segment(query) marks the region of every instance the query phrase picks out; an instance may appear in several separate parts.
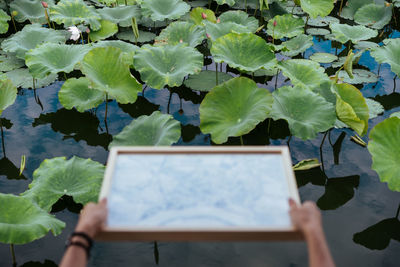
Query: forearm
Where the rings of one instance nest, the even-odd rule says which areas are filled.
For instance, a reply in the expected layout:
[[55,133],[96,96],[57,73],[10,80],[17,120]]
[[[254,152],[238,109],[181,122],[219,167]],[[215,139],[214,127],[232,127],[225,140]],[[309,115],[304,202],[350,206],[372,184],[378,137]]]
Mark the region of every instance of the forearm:
[[[88,259],[87,253],[86,252],[84,248],[78,246],[72,245],[66,249],[66,250],[59,266],[60,267],[86,267]],[[73,237],[72,241],[77,242],[81,242],[86,245],[86,241],[81,238],[77,237]]]
[[309,259],[310,267],[335,267],[333,259],[331,255],[325,238],[324,233],[321,227],[315,227],[305,232],[305,236],[308,246]]

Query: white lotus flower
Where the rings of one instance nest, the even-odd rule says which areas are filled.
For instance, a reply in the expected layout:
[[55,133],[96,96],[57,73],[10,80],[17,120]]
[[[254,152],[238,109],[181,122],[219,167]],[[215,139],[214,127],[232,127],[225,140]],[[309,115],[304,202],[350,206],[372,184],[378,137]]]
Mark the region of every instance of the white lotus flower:
[[80,35],[81,31],[75,26],[70,26],[72,27],[68,27],[68,31],[71,32],[71,37],[69,38],[75,41],[77,41],[80,37]]

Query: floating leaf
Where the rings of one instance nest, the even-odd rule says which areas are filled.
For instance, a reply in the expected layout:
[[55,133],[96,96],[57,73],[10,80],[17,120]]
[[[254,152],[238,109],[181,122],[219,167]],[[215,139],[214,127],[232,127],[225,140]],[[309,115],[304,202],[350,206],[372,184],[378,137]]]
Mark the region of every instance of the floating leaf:
[[26,53],[26,64],[29,68],[29,70],[33,77],[38,78],[45,78],[49,74],[53,73],[54,74],[61,72],[69,73],[69,72],[73,71],[76,64],[81,61],[90,48],[86,46],[80,45],[72,45],[49,43],[45,43],[30,51]]
[[79,112],[83,112],[86,110],[97,107],[100,104],[105,101],[105,93],[101,91],[91,88],[90,81],[84,77],[78,78],[80,79],[72,78],[65,81],[60,90],[58,94],[59,100],[62,105],[67,109],[72,109],[74,106]]
[[65,223],[55,218],[55,216],[49,214],[43,210],[26,198],[9,194],[4,194],[0,193],[0,242],[10,244],[25,244],[45,236],[51,230],[54,236],[59,235],[65,226]]
[[358,9],[365,5],[367,5],[375,2],[373,1],[375,0],[349,0],[351,1],[347,1],[346,5],[344,6],[340,15],[341,17],[352,20],[354,19],[354,16]]
[[268,90],[264,89],[258,88],[256,83],[250,79],[242,77],[237,77],[215,87],[206,95],[200,106],[200,128],[203,133],[210,133],[212,141],[218,144],[225,143],[230,136],[241,136],[248,133],[268,117],[273,100],[271,95]]
[[360,91],[355,87],[349,84],[344,83],[342,84],[337,84],[333,87],[337,97],[336,100],[336,109],[337,117],[343,122],[349,126],[354,130],[361,136],[365,135],[368,129],[368,125],[369,113],[368,107],[364,98]]
[[367,70],[361,69],[354,69],[353,71],[352,69],[353,77],[351,79],[345,71],[340,71],[338,75],[339,79],[343,79],[343,82],[351,84],[353,84],[374,83],[378,81],[378,76],[375,74]]
[[122,104],[133,103],[137,100],[137,93],[142,90],[141,84],[131,75],[130,70],[125,58],[121,56],[122,52],[119,48],[111,47],[97,47],[99,48],[94,48],[86,54],[81,64],[81,70],[91,82],[93,87],[108,94]]
[[122,41],[118,40],[108,40],[106,41],[100,41],[93,44],[91,45],[94,47],[113,47],[121,49],[122,52],[126,54],[126,58],[127,62],[131,65],[133,62],[132,58],[135,53],[139,48],[138,46]]
[[[328,26],[332,23],[338,23],[340,22],[338,18],[333,17],[329,16],[321,17],[319,16],[315,18],[309,18],[307,22],[307,26],[322,27]],[[305,18],[304,16],[303,19],[307,20],[306,16]]]
[[85,204],[89,202],[97,202],[100,189],[104,174],[104,165],[90,159],[84,159],[75,156],[68,160],[64,157],[58,157],[50,159],[45,159],[33,173],[33,179],[28,190],[20,195],[30,199],[38,204],[43,210],[50,211],[53,204],[57,202],[59,198],[65,195],[71,196],[76,203]]
[[141,16],[141,12],[139,7],[135,5],[130,5],[126,6],[117,6],[112,8],[106,7],[105,7],[101,9],[97,9],[97,11],[104,20],[107,20],[117,24],[122,27],[130,27],[131,25],[131,21],[132,17],[134,17],[138,20]]
[[42,79],[35,79],[35,87],[33,84],[33,78],[29,72],[29,70],[25,68],[19,68],[21,69],[16,69],[5,73],[5,76],[12,81],[13,84],[18,88],[40,88],[46,86],[47,86],[52,83],[57,79],[57,74],[50,74],[44,78]]
[[184,15],[190,10],[190,6],[181,0],[146,0],[141,3],[142,16],[150,17],[154,21],[162,21],[166,19],[172,20],[177,19]]
[[376,125],[371,131],[369,136],[370,140],[367,148],[372,156],[372,167],[378,174],[381,182],[386,182],[390,190],[400,192],[400,140],[399,136],[400,130],[400,118],[396,117],[391,117]]
[[1,43],[1,48],[7,52],[16,53],[17,57],[24,60],[25,58],[25,53],[31,49],[33,49],[38,45],[46,42],[55,43],[64,43],[66,37],[61,31],[57,31],[52,29],[44,28],[37,24],[33,24],[31,25],[26,25],[22,30],[15,34],[10,37]]
[[134,120],[119,133],[113,137],[113,141],[110,143],[110,147],[115,146],[169,146],[178,141],[181,135],[181,127],[179,122],[173,119],[172,115],[162,114],[158,111],[154,111],[150,116],[143,115]]
[[180,21],[176,21],[178,22],[173,22],[166,28],[162,30],[160,34],[156,39],[156,43],[174,45],[181,43],[185,43],[190,46],[195,47],[200,44],[205,38],[205,32],[204,28],[193,24],[188,22]]
[[110,21],[104,20],[102,20],[100,21],[101,27],[98,31],[94,31],[90,32],[90,39],[95,42],[101,40],[105,39],[114,35],[114,34],[118,32],[118,25]]
[[362,41],[358,42],[358,43],[354,45],[354,49],[357,49],[362,50],[374,48],[379,47],[379,44],[374,42],[366,41]]
[[329,79],[325,73],[325,69],[321,67],[319,63],[310,60],[300,59],[292,59],[290,60],[286,60],[279,62],[278,66],[282,71],[283,75],[289,78],[293,84],[293,85],[297,85],[305,87],[309,87],[311,88],[319,86],[322,82]]
[[318,159],[314,158],[312,159],[308,159],[300,161],[300,162],[293,166],[293,170],[296,171],[308,170],[311,169],[316,168],[321,166],[321,163],[319,163]]
[[254,32],[258,29],[259,25],[258,21],[256,18],[249,16],[246,12],[240,11],[226,11],[219,16],[220,22],[221,23],[227,23],[231,22],[237,26],[247,28],[248,32]]
[[[282,15],[278,15],[273,18],[274,19],[269,20],[267,27],[267,33],[275,39],[280,39],[284,37],[288,37],[289,38],[294,37],[303,33],[304,33],[304,28],[305,24],[303,20],[299,18],[295,18],[293,15],[289,14],[286,14]],[[276,26],[274,26],[274,22],[276,22]]]
[[318,35],[325,36],[330,34],[330,31],[326,29],[322,28],[307,28],[306,33],[310,35]]
[[4,110],[15,102],[17,95],[17,88],[14,86],[10,80],[6,80],[0,79],[0,116]]
[[216,77],[218,75],[218,84],[221,84],[233,78],[232,76],[226,73],[222,72],[218,72],[216,76],[216,71],[204,70],[197,74],[191,75],[190,75],[188,79],[184,82],[185,86],[186,86],[194,90],[205,92],[209,91],[217,85],[216,81]]
[[319,14],[319,16],[324,17],[330,14],[330,13],[333,9],[334,5],[334,0],[300,0],[301,8],[310,15],[311,18],[316,18]]
[[378,102],[370,98],[365,98],[366,103],[368,107],[369,113],[369,119],[372,119],[377,117],[384,112],[384,107]]
[[203,64],[203,55],[193,48],[181,45],[169,46],[171,45],[157,46],[143,45],[136,53],[134,57],[134,65],[136,70],[139,71],[142,80],[146,82],[149,86],[156,89],[160,89],[166,85],[171,86],[180,86],[183,82],[184,77],[189,74],[200,72]]
[[381,63],[386,63],[390,64],[391,68],[391,69],[396,75],[400,76],[400,59],[399,61],[400,53],[400,38],[396,38],[398,39],[392,39],[385,41],[386,45],[383,46],[378,48],[372,48],[371,50],[371,54],[375,59],[378,63],[383,64]]
[[276,58],[269,45],[260,37],[251,33],[244,33],[240,34],[234,33],[229,33],[217,39],[212,45],[211,52],[214,57],[214,61],[219,63],[223,62],[227,63],[231,67],[244,71],[250,71],[252,72],[262,68],[270,68],[276,64]]
[[[193,22],[197,25],[204,25],[204,20],[211,21],[209,22],[215,23],[217,19],[216,18],[215,14],[212,10],[203,8],[202,7],[198,7],[193,9],[192,10],[190,13],[190,17]],[[203,19],[204,15],[203,15],[204,13],[206,17],[204,18]]]
[[215,23],[205,22],[206,30],[208,37],[209,38],[213,41],[229,33],[250,33],[249,29],[245,27],[238,25],[237,24],[232,22],[220,23]]
[[1,9],[0,10],[0,34],[6,33],[8,30],[9,26],[8,22],[11,18],[8,14]]
[[281,51],[281,54],[292,57],[297,55],[305,51],[313,45],[313,37],[308,35],[302,34],[293,38],[288,41],[282,43],[282,45],[287,49]]
[[217,4],[220,5],[226,4],[230,6],[233,6],[235,4],[235,0],[216,0]]
[[385,6],[387,5],[379,5],[372,3],[371,4],[365,5],[358,9],[354,16],[354,21],[359,24],[364,25],[376,29],[381,29],[390,22],[392,16],[392,12],[393,6],[391,5]]
[[338,57],[332,54],[328,53],[314,53],[314,54],[310,56],[310,59],[316,62],[323,63],[330,63],[338,59]]
[[288,123],[291,134],[304,140],[312,139],[316,137],[319,132],[327,131],[329,129],[333,126],[336,119],[334,105],[327,101],[321,96],[306,88],[300,87],[294,87],[284,86],[273,92],[274,102],[272,107],[271,116],[274,120],[285,119]]
[[331,32],[332,30],[333,40],[338,41],[342,43],[346,43],[347,41],[351,40],[352,43],[356,43],[363,40],[367,40],[371,38],[375,37],[379,34],[376,30],[370,29],[362,25],[354,26],[346,25],[348,24],[332,23],[334,24],[330,24]]
[[121,31],[117,34],[117,38],[123,40],[129,41],[135,43],[137,42],[142,43],[149,42],[155,39],[156,35],[154,33],[150,32],[143,31],[139,30],[139,38],[136,38],[134,34],[133,33],[132,29],[130,29],[128,30]]
[[64,24],[65,27],[77,25],[83,23],[90,24],[90,28],[94,31],[98,31],[101,27],[100,20],[101,18],[94,7],[86,5],[82,0],[61,0],[54,6],[50,8],[50,16],[52,20],[59,24]]
[[[28,20],[33,23],[39,23],[43,24],[47,23],[47,21],[45,17],[44,9],[41,3],[44,0],[15,0],[10,3],[10,12],[12,12],[16,11],[17,15],[14,17],[16,21],[21,22]],[[48,5],[50,7],[54,5],[54,1],[52,0],[45,0],[45,1]]]

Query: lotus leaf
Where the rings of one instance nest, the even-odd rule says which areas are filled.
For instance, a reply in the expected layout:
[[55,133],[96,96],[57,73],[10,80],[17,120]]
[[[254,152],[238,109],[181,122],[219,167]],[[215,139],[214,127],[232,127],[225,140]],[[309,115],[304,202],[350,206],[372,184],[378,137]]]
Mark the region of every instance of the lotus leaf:
[[322,28],[307,28],[306,33],[310,35],[318,35],[325,36],[330,34],[330,31],[326,29]]
[[392,16],[392,12],[393,6],[391,5],[388,6],[384,5],[369,4],[365,5],[358,9],[354,16],[354,19],[356,23],[370,27],[376,29],[381,29],[390,22]]
[[20,195],[30,199],[38,204],[43,210],[50,211],[53,204],[57,202],[59,198],[65,195],[71,196],[76,203],[84,204],[97,201],[104,174],[105,167],[101,163],[87,159],[80,158],[75,156],[68,160],[64,157],[58,157],[50,159],[45,159],[33,173],[33,179],[28,190]]
[[11,18],[7,13],[0,9],[0,34],[6,33],[8,30],[9,25],[8,22]]
[[331,88],[333,84],[334,83],[330,80],[327,80],[323,82],[317,87],[312,88],[313,92],[317,93],[323,97],[324,97],[325,100],[333,104],[334,105],[336,105],[336,95]]
[[40,208],[30,200],[26,198],[9,194],[4,194],[0,193],[0,242],[10,244],[23,244],[31,242],[44,236],[51,230],[54,236],[59,235],[66,224]]
[[283,75],[284,75],[290,79],[293,85],[300,85],[298,86],[313,88],[319,86],[323,82],[329,79],[326,73],[324,68],[320,67],[319,63],[310,60],[302,59],[289,59],[291,60],[286,60],[279,62],[278,66],[282,71]]
[[372,48],[371,54],[375,59],[378,63],[383,64],[381,63],[386,63],[390,64],[392,72],[393,72],[400,77],[400,38],[396,38],[398,39],[391,39],[385,43],[387,44],[383,46],[378,48]]
[[359,90],[355,86],[348,84],[345,83],[341,84],[337,84],[333,86],[335,92],[337,97],[336,100],[336,113],[338,118],[354,130],[361,136],[365,135],[367,133],[368,127],[369,111],[365,99]]
[[[184,83],[185,85],[186,86],[194,90],[206,92],[210,91],[213,88],[217,85],[216,79],[216,71],[204,70],[197,74],[191,75],[189,77]],[[232,76],[228,74],[223,72],[219,72],[217,75],[218,75],[218,83],[220,84],[225,82],[233,78]]]
[[[27,20],[31,22],[40,23],[42,24],[47,23],[44,12],[42,4],[41,5],[42,0],[14,0],[14,1],[10,3],[10,10],[11,12],[15,11],[18,12],[14,19],[19,22],[23,22]],[[52,0],[47,0],[43,1],[46,2],[50,7],[54,5],[54,1]]]
[[249,17],[249,16],[246,12],[240,11],[229,11],[222,13],[219,17],[221,23],[224,23],[231,22],[239,26],[240,26],[244,27],[248,29],[248,32],[256,32],[259,26],[258,20],[257,19],[253,17]]
[[368,144],[368,149],[372,157],[372,167],[379,175],[381,182],[386,182],[390,190],[400,192],[400,141],[399,137],[400,129],[400,118],[396,117],[391,117],[376,125],[371,131],[370,136],[370,140]]
[[72,45],[49,43],[45,43],[26,53],[26,64],[29,68],[31,75],[36,78],[45,78],[49,74],[53,73],[54,74],[61,72],[69,73],[74,70],[74,66],[81,61],[90,48],[88,46],[78,45]]
[[303,52],[307,49],[313,45],[313,37],[308,35],[302,34],[293,38],[288,41],[282,43],[282,45],[287,49],[283,50],[282,50],[281,54],[292,57],[297,55]]
[[400,110],[399,112],[395,112],[390,115],[390,117],[396,117],[400,118]]
[[92,43],[93,47],[113,47],[121,49],[123,53],[124,53],[128,56],[126,56],[127,64],[131,65],[133,62],[132,58],[135,53],[139,48],[138,46],[122,41],[118,40],[109,40],[107,41],[100,41],[93,44]]
[[141,84],[131,75],[130,70],[125,58],[122,55],[121,49],[114,47],[97,47],[99,48],[94,48],[86,54],[81,64],[81,70],[91,82],[92,86],[97,89],[106,93],[117,100],[120,104],[133,103],[137,100],[137,93],[142,90]]
[[[319,17],[315,18],[308,19],[307,24],[308,26],[321,27],[329,26],[329,24],[333,23],[337,23],[341,22],[337,18],[329,16],[323,17],[317,16]],[[306,20],[307,20],[307,18],[303,18]]]
[[161,21],[153,21],[151,18],[147,17],[143,17],[143,15],[137,23],[142,26],[144,27],[151,28],[155,28],[166,27],[168,25],[168,21],[167,20]]
[[227,4],[227,5],[232,6],[234,5],[236,0],[215,0],[219,6],[220,5]]
[[232,22],[220,23],[213,23],[205,22],[205,26],[208,37],[209,38],[213,41],[214,41],[220,37],[232,32],[237,33],[250,33],[249,29]]
[[110,147],[115,146],[169,146],[178,141],[181,135],[181,127],[179,122],[173,119],[172,115],[162,114],[158,111],[154,111],[150,116],[143,115],[134,120],[119,133],[113,137],[113,141],[110,143]]
[[[289,38],[294,37],[303,33],[304,33],[304,30],[305,24],[303,20],[299,18],[295,18],[293,15],[289,14],[285,14],[283,15],[278,15],[276,16],[268,22],[267,29],[267,33],[275,39],[280,39],[284,37],[288,37]],[[274,26],[274,22],[276,22],[276,26]]]
[[163,29],[159,36],[156,38],[156,42],[161,44],[165,44],[174,45],[181,43],[185,43],[190,46],[195,47],[200,44],[205,38],[205,32],[204,28],[193,24],[188,22],[181,21],[177,21],[170,24],[167,28]]
[[334,61],[338,59],[338,57],[332,54],[328,53],[314,53],[314,54],[310,56],[310,59],[316,62],[323,63],[332,63]]
[[5,76],[12,81],[13,85],[14,84],[18,89],[19,87],[28,89],[29,88],[40,88],[48,85],[54,82],[57,78],[57,74],[51,74],[42,79],[35,79],[35,87],[33,84],[33,78],[29,72],[29,70],[25,68],[19,68],[21,69],[16,69],[5,73]]
[[362,41],[358,42],[358,43],[354,45],[354,49],[357,49],[362,50],[374,48],[379,47],[379,44],[374,42],[366,41]]
[[136,39],[135,35],[133,33],[132,29],[131,29],[124,31],[120,31],[117,35],[118,39],[120,39],[128,41],[135,43],[137,42],[142,43],[149,42],[155,39],[156,35],[155,34],[151,32],[147,32],[139,30],[139,38]]
[[244,33],[240,34],[234,33],[229,33],[217,39],[213,44],[211,51],[215,62],[224,62],[233,68],[237,68],[243,71],[249,71],[253,72],[262,68],[268,69],[276,64],[276,58],[269,45],[260,37],[251,33]]
[[188,2],[189,6],[190,4],[192,8],[193,6],[193,8],[206,6],[208,4],[208,0],[198,0],[196,1],[192,1]]
[[15,102],[17,95],[17,88],[13,85],[11,81],[7,79],[7,80],[0,79],[0,117],[4,110]]
[[94,31],[90,32],[90,39],[95,42],[101,40],[105,39],[114,35],[114,34],[118,32],[118,25],[110,21],[104,20],[102,20],[100,21],[101,27],[98,31]]
[[378,115],[384,113],[384,107],[378,102],[370,98],[365,98],[366,103],[368,107],[369,113],[369,119],[372,119],[378,117]]
[[203,133],[210,133],[212,141],[218,144],[226,142],[229,136],[241,136],[248,133],[268,117],[273,100],[271,95],[268,90],[264,89],[258,88],[256,83],[250,79],[242,77],[237,77],[228,81],[213,88],[205,97],[200,106],[200,128]]
[[246,0],[248,1],[240,0],[241,1],[231,0],[235,2],[233,8],[238,9],[245,9],[247,7],[254,9],[258,9],[259,7],[259,0]]
[[183,0],[146,0],[141,3],[142,16],[150,17],[154,21],[162,21],[167,19],[171,20],[179,18],[185,14],[190,11],[190,5],[186,4]]
[[[192,9],[192,11],[190,13],[190,17],[193,22],[197,25],[204,25],[204,20],[205,20],[215,23],[217,19],[216,20],[215,14],[212,10],[199,7]],[[206,18],[204,19],[203,18],[203,12],[206,16]]]
[[334,0],[300,0],[301,6],[301,7],[305,12],[309,14],[311,18],[316,18],[319,14],[319,16],[324,17],[330,14],[334,7]]
[[143,45],[136,53],[134,57],[134,66],[137,71],[139,71],[142,80],[146,82],[149,86],[156,89],[160,89],[166,85],[173,86],[180,86],[183,82],[184,77],[189,74],[200,72],[203,65],[203,56],[196,49],[179,44],[174,46],[167,45],[165,46],[157,46]]
[[342,10],[341,17],[353,20],[354,18],[354,16],[358,9],[365,5],[369,5],[368,4],[374,3],[374,0],[349,0],[343,8]]
[[25,65],[25,61],[17,58],[12,54],[8,54],[10,55],[0,55],[0,71],[8,71],[12,70],[17,69],[24,66]]
[[61,0],[54,6],[50,8],[50,16],[52,20],[59,24],[64,24],[65,27],[70,26],[81,24],[81,23],[90,24],[90,28],[94,31],[100,30],[101,26],[100,21],[101,18],[94,7],[88,6],[81,0]]
[[60,103],[67,109],[72,109],[74,106],[79,112],[83,112],[86,110],[97,107],[100,104],[105,101],[105,93],[101,91],[91,88],[90,82],[86,77],[82,77],[78,79],[74,78],[67,79],[62,86],[58,94]]
[[122,27],[130,27],[132,24],[132,17],[134,17],[138,20],[141,16],[141,12],[138,6],[134,5],[129,5],[127,6],[117,6],[112,8],[106,7],[97,10],[97,11],[104,20],[107,20],[117,24]]
[[343,82],[351,84],[353,84],[374,83],[378,81],[378,76],[375,74],[367,70],[361,69],[354,69],[353,71],[352,69],[353,78],[350,78],[347,72],[343,71],[339,71],[338,77],[343,80]]
[[370,29],[364,26],[360,25],[356,26],[351,26],[346,24],[332,23],[334,24],[330,24],[331,32],[332,30],[333,39],[342,43],[346,43],[347,41],[351,40],[352,43],[356,43],[363,40],[367,40],[371,38],[376,37],[378,33],[376,30]]
[[300,87],[294,87],[284,86],[273,92],[274,101],[270,115],[275,120],[283,119],[288,122],[290,131],[293,135],[304,140],[312,139],[316,137],[318,132],[328,131],[334,125],[336,118],[334,105],[332,103],[328,102],[321,96],[306,88]]
[[14,53],[15,51],[17,57],[21,59],[25,59],[25,53],[31,49],[33,49],[38,45],[46,42],[55,43],[64,43],[66,39],[65,35],[60,31],[58,31],[41,27],[41,25],[37,24],[33,24],[31,25],[27,25],[20,31],[7,39],[1,43],[1,46],[4,51]]
[[295,171],[299,171],[308,170],[322,166],[321,165],[321,163],[319,163],[318,159],[314,158],[313,159],[309,159],[303,160],[299,162],[295,165],[293,166],[293,170]]

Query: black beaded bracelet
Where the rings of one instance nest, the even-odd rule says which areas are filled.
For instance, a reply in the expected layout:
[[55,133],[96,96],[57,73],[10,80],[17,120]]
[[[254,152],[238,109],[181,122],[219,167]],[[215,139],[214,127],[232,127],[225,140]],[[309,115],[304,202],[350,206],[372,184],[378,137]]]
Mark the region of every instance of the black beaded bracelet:
[[73,232],[72,234],[71,232],[70,238],[71,238],[75,236],[79,236],[85,239],[87,242],[89,246],[89,248],[90,250],[93,244],[93,241],[91,237],[89,237],[86,233],[82,232]]
[[[92,247],[93,243],[93,241],[86,233],[82,232],[73,232],[69,237],[66,243],[66,249],[70,246],[77,246],[82,248],[85,250],[88,260],[90,257],[90,251]],[[88,245],[86,245],[83,243],[79,241],[72,241],[72,237],[74,237],[75,236],[79,236],[83,238],[87,241]]]

